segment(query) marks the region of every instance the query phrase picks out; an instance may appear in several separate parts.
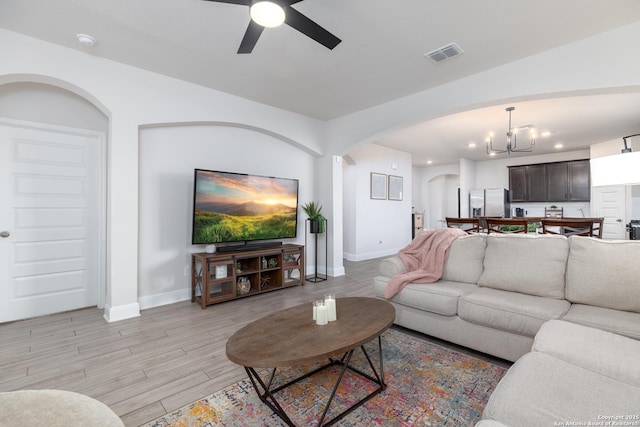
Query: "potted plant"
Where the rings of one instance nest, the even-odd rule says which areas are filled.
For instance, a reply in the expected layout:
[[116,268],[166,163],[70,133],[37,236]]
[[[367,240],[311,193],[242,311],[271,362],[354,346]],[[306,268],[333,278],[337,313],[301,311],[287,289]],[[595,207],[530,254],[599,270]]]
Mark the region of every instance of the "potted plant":
[[302,206],[303,211],[306,213],[308,218],[310,222],[310,232],[316,234],[321,234],[325,232],[325,224],[326,220],[321,213],[322,206],[315,202],[312,201],[307,203]]

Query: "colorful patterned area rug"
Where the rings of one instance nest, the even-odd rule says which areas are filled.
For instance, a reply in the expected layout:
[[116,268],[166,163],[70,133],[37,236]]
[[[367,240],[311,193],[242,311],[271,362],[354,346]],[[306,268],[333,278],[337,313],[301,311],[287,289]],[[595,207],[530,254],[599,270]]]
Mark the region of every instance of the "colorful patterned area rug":
[[[505,368],[407,334],[391,328],[383,334],[384,374],[387,388],[339,421],[336,426],[472,426],[480,419],[482,411],[497,383],[506,372]],[[149,423],[144,427],[212,427],[216,426],[243,427],[278,427],[287,425],[258,398],[248,378]],[[297,426],[316,425],[339,373],[337,366],[307,378],[276,394],[279,403]],[[344,410],[347,405],[359,400],[376,387],[367,381],[347,370],[332,404],[325,422]],[[278,371],[279,384],[282,384],[314,368],[307,366]],[[362,352],[359,348],[353,355],[352,364],[366,372],[372,374]],[[377,369],[379,365],[377,339],[365,346]],[[265,370],[259,374],[266,379],[270,371]]]

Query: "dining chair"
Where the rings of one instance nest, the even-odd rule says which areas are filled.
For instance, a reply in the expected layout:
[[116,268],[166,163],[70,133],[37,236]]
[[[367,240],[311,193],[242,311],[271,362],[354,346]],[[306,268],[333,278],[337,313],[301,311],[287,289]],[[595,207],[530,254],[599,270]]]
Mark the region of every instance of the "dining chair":
[[567,237],[575,235],[582,236],[593,236],[593,227],[594,221],[590,218],[544,218],[542,221],[542,230],[543,234],[559,234],[567,236]]
[[487,217],[486,220],[488,233],[512,234],[517,233],[528,233],[528,221],[523,218],[495,218]]
[[482,231],[480,224],[479,218],[464,218],[446,217],[447,228],[459,228],[470,234],[471,233],[477,233]]
[[599,217],[597,218],[591,218],[593,221],[593,237],[596,237],[602,239],[602,238],[604,219],[603,217]]

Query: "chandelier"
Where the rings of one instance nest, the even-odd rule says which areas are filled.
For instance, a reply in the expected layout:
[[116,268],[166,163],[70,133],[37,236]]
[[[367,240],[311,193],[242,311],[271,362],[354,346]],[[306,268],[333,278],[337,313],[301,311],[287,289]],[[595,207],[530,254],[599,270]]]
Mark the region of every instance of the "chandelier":
[[[535,144],[535,135],[533,125],[528,125],[517,128],[512,128],[511,121],[511,114],[515,107],[509,107],[505,109],[509,114],[508,132],[506,134],[507,140],[505,149],[496,149],[493,145],[493,135],[491,134],[486,140],[486,144],[487,154],[492,155],[505,153],[510,154],[514,152],[532,152]],[[530,135],[530,139],[527,146],[519,147],[517,145],[517,132],[529,129]]]

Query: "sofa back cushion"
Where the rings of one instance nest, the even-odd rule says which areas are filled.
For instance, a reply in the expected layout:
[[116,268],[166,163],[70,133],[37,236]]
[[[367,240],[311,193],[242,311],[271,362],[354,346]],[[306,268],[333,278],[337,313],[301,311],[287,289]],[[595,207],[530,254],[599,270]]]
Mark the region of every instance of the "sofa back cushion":
[[483,270],[483,262],[486,245],[486,235],[480,234],[471,234],[456,238],[452,243],[447,252],[447,259],[444,268],[442,278],[443,280],[459,282],[473,283],[476,284]]
[[565,236],[551,235],[500,235],[492,234],[487,237],[487,246],[484,259],[484,270],[480,277],[478,282],[480,286],[523,293],[536,296],[559,299],[564,299],[565,273],[569,247],[568,240]]
[[626,311],[640,312],[640,241],[609,241],[586,237],[573,236],[569,239],[570,245],[570,251],[567,269],[567,280],[566,297],[570,302]]

